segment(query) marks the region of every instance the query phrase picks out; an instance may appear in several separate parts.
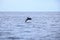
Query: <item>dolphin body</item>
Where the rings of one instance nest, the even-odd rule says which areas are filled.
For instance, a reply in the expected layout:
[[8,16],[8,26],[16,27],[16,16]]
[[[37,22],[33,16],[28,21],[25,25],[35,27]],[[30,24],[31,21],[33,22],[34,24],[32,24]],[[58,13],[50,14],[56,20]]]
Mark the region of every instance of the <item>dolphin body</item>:
[[27,18],[25,21],[26,22],[30,20],[32,20],[32,18],[28,17]]

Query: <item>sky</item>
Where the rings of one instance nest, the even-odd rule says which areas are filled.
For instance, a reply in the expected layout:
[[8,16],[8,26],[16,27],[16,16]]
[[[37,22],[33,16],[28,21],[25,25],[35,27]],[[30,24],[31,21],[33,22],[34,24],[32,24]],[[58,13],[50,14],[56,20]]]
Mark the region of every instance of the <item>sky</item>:
[[60,0],[0,0],[0,11],[60,11],[60,6],[59,3],[60,5]]

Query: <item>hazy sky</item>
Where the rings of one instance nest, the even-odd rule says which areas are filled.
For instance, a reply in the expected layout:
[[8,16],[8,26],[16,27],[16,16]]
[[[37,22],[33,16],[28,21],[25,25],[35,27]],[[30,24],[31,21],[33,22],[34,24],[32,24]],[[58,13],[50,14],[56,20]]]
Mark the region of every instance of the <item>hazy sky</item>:
[[0,11],[60,11],[60,6],[59,3],[60,5],[60,0],[0,0]]

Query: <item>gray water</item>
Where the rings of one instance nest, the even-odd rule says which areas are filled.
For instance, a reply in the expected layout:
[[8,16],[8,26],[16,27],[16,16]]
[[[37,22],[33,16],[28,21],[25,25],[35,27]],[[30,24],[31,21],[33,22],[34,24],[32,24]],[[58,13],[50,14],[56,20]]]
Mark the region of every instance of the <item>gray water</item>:
[[[0,40],[60,40],[60,12],[0,12]],[[27,23],[25,23],[25,19],[28,17],[31,17],[32,18],[31,22]]]

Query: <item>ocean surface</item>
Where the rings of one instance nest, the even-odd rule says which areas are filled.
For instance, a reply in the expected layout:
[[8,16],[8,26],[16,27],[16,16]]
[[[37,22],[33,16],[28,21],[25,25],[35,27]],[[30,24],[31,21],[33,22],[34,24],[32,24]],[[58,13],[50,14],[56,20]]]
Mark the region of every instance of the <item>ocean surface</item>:
[[[0,12],[0,40],[60,40],[60,12]],[[25,21],[27,17],[31,17],[33,19],[31,20],[27,23]]]

